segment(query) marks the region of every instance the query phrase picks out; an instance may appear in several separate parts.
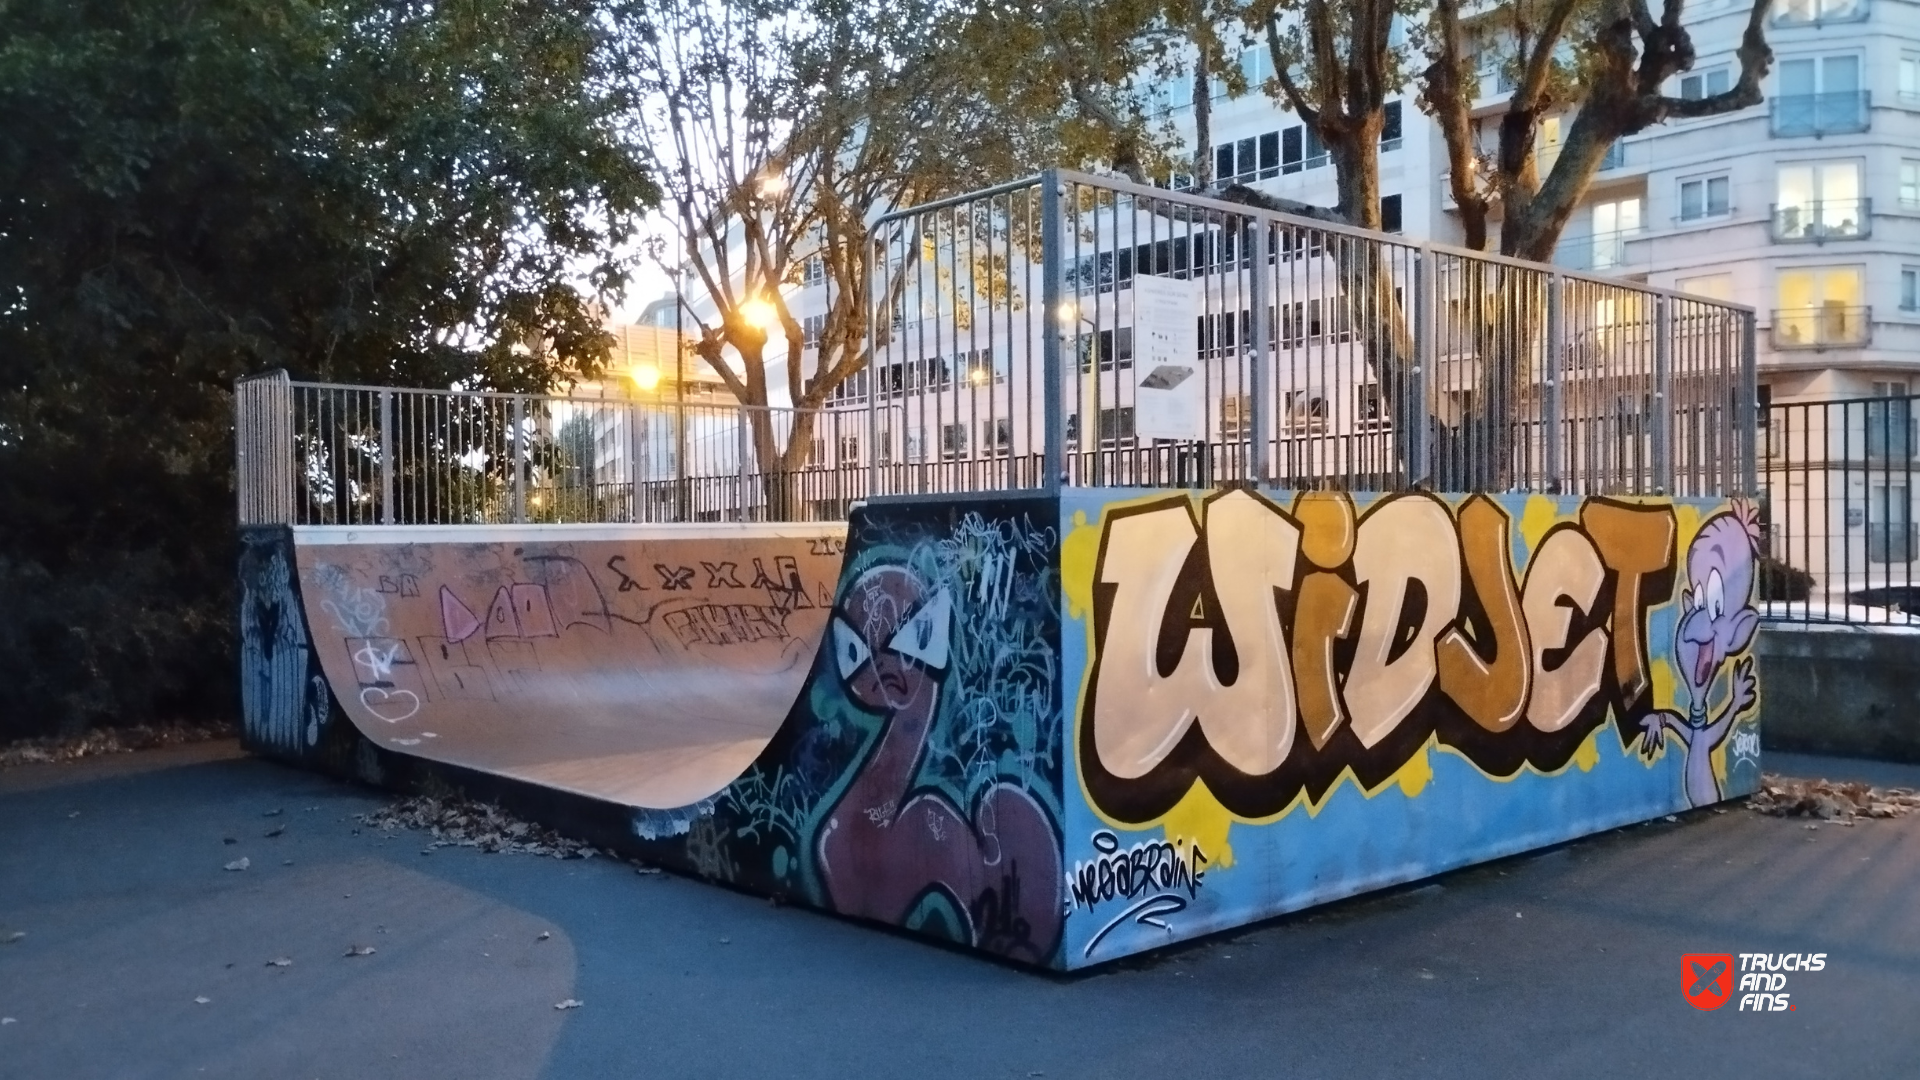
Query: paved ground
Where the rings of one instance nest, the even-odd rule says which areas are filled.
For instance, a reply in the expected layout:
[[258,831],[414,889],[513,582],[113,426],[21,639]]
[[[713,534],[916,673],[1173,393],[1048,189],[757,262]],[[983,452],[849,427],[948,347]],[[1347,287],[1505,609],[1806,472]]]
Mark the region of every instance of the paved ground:
[[[356,834],[349,817],[382,801],[377,794],[243,757],[228,743],[0,772],[0,941],[0,997],[0,1077],[682,1077],[1627,1076],[1915,1077],[1920,1061],[1920,820],[1812,828],[1737,810],[1638,827],[1290,919],[1077,980],[1035,976],[822,916],[601,860],[564,862],[445,849],[422,857],[418,843]],[[1789,978],[1793,1013],[1697,1012],[1681,1000],[1680,956],[1689,951],[1823,951],[1827,970]],[[1792,758],[1797,772],[1850,773],[1847,763]],[[1872,779],[1914,783],[1920,770],[1879,766]],[[220,869],[246,855],[250,870]]]

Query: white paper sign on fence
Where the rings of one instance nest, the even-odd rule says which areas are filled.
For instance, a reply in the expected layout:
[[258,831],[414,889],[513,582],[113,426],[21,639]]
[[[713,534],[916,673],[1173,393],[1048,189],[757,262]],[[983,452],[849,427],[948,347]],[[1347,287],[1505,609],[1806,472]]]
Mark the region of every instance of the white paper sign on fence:
[[1205,375],[1199,368],[1197,320],[1200,310],[1197,282],[1138,274],[1133,282],[1134,317],[1135,433],[1142,438],[1201,440],[1206,438]]

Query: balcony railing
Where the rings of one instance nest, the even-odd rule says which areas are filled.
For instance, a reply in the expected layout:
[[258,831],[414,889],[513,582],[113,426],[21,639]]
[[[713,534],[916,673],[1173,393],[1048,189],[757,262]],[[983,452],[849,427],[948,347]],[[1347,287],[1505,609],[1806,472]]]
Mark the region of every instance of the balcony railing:
[[1644,260],[1644,252],[1634,252],[1628,246],[1629,242],[1644,238],[1645,232],[1642,228],[1592,234],[1587,236],[1563,238],[1555,254],[1554,263],[1568,269],[1596,272],[1613,271]]
[[1871,339],[1871,307],[1825,306],[1823,307],[1774,310],[1771,334],[1772,345],[1776,350],[1818,349],[1865,346]]
[[1863,21],[1869,17],[1868,0],[1785,0],[1776,4],[1770,21],[1773,26],[1783,28],[1817,26]]
[[1870,91],[1843,92],[1783,96],[1770,99],[1772,134],[1777,137],[1797,137],[1864,132],[1870,128]]
[[1771,208],[1772,236],[1775,241],[1823,243],[1828,240],[1865,238],[1871,234],[1871,199],[1852,199],[1803,202],[1783,205],[1777,204]]

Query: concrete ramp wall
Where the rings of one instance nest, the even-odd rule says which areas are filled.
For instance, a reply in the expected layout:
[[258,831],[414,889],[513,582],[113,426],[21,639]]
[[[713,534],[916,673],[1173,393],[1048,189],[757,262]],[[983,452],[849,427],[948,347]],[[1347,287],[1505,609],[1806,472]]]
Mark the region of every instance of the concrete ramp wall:
[[857,510],[843,535],[807,526],[480,530],[248,531],[242,561],[248,737],[261,750],[339,767],[322,728],[348,725],[361,755],[448,767],[619,819],[621,847],[688,872],[1040,966],[1079,968],[1328,900],[1745,793],[1759,780],[1758,688],[1751,657],[1752,508],[1707,500],[1144,491],[1132,489],[880,500]]

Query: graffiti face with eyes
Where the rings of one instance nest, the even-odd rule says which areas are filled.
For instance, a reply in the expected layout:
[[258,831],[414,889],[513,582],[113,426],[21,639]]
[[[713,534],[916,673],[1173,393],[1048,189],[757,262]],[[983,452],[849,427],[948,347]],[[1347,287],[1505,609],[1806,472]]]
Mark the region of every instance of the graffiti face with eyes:
[[837,669],[851,697],[869,709],[892,713],[927,698],[948,663],[951,600],[944,590],[927,597],[916,577],[899,568],[882,566],[858,578],[831,625],[832,643]]
[[1748,603],[1755,569],[1753,540],[1736,515],[1722,515],[1706,523],[1688,551],[1689,588],[1682,592],[1682,615],[1676,628],[1676,652],[1691,694],[1694,711],[1703,713],[1708,691],[1722,663],[1748,648],[1758,627],[1759,615]]
[[[1689,548],[1687,559],[1688,585],[1681,593],[1681,615],[1675,627],[1676,656],[1687,688],[1688,710],[1684,717],[1673,711],[1657,711],[1644,718],[1643,752],[1651,758],[1671,733],[1686,751],[1684,786],[1689,799],[1696,807],[1720,800],[1719,780],[1712,767],[1712,751],[1726,738],[1735,720],[1758,702],[1752,656],[1743,656],[1758,629],[1759,615],[1750,603],[1760,539],[1757,517],[1752,505],[1737,500],[1733,512],[1715,516],[1703,525]],[[1728,660],[1733,660],[1728,697],[1717,715],[1709,716],[1713,683]]]

